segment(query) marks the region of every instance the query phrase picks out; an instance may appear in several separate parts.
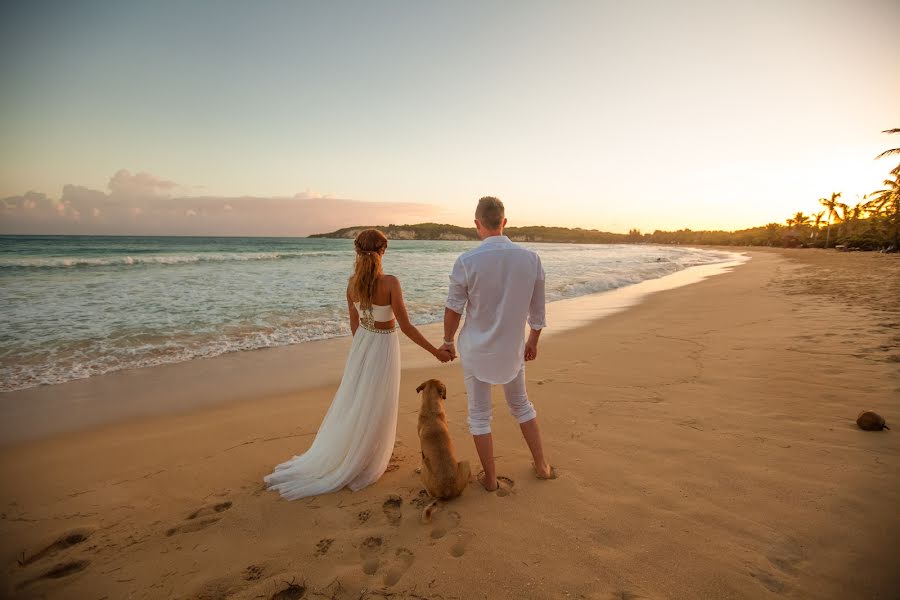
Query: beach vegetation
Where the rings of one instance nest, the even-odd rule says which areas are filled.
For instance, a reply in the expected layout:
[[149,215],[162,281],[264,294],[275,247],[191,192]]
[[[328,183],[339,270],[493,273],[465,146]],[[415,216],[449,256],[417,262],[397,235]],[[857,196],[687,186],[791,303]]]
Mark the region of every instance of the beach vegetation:
[[[758,227],[734,231],[681,229],[674,231],[657,230],[647,234],[634,227],[627,234],[608,232],[592,229],[537,226],[506,228],[505,232],[513,241],[530,242],[582,243],[626,243],[743,246],[811,247],[886,251],[893,252],[900,251],[900,164],[892,168],[881,188],[861,197],[852,206],[841,201],[842,192],[836,191],[818,200],[823,210],[809,216],[800,210],[785,220],[785,224],[771,223]],[[436,223],[422,223],[413,225],[374,226],[392,239],[445,240],[477,240],[476,229]],[[355,226],[310,237],[351,238],[369,226]],[[879,154],[876,159],[900,155],[900,148],[891,148]],[[885,130],[886,134],[900,134],[898,128]]]

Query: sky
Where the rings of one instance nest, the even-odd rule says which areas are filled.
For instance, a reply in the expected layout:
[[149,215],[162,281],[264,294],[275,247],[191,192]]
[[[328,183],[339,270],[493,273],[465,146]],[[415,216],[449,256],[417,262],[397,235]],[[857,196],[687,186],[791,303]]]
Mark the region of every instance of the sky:
[[783,220],[798,210],[815,212],[818,198],[840,190],[846,203],[879,187],[893,163],[873,160],[882,150],[900,146],[900,138],[881,131],[900,126],[900,3],[895,0],[621,1],[406,2],[42,1],[3,3],[0,9],[0,233],[302,235],[352,225],[434,221],[469,225],[477,198],[492,194],[504,200],[510,225],[576,226],[611,231],[670,229],[738,229]]

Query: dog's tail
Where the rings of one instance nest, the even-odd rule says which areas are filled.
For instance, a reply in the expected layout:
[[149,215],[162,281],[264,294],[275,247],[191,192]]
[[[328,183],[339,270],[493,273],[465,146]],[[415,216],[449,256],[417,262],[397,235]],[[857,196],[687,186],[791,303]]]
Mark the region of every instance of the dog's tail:
[[433,515],[439,507],[439,501],[436,499],[430,502],[423,510],[422,515],[422,523],[429,523],[431,520]]

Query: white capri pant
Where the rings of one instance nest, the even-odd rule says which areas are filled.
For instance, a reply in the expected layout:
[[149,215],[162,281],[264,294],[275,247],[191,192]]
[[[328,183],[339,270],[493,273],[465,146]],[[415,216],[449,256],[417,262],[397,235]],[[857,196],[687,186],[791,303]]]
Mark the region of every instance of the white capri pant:
[[[491,384],[479,380],[464,370],[464,378],[468,399],[468,422],[470,433],[474,435],[483,435],[491,432],[492,409],[491,394]],[[536,418],[536,411],[527,396],[523,367],[514,379],[503,385],[505,398],[511,414],[520,424]]]

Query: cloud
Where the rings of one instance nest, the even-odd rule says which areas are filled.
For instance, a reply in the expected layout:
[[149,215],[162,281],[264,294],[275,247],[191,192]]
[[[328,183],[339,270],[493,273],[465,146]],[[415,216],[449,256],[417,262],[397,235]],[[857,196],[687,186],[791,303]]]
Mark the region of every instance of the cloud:
[[126,169],[121,169],[111,177],[108,183],[108,187],[112,196],[120,196],[133,198],[144,197],[166,197],[179,186],[174,182],[166,180],[145,172],[140,172],[133,175]]
[[307,189],[304,192],[300,192],[294,195],[294,198],[298,200],[307,200],[324,199],[328,199],[332,198],[332,194],[324,194]]
[[250,196],[236,197],[176,195],[178,191],[188,189],[174,182],[143,172],[133,174],[123,169],[112,175],[107,192],[71,184],[64,185],[60,198],[55,199],[36,191],[2,200],[3,210],[0,219],[0,233],[63,234],[277,236],[301,236],[356,225],[386,225],[390,223],[408,223],[434,220],[442,215],[442,209],[431,204],[402,202],[372,202],[337,198],[309,190],[287,197]]

